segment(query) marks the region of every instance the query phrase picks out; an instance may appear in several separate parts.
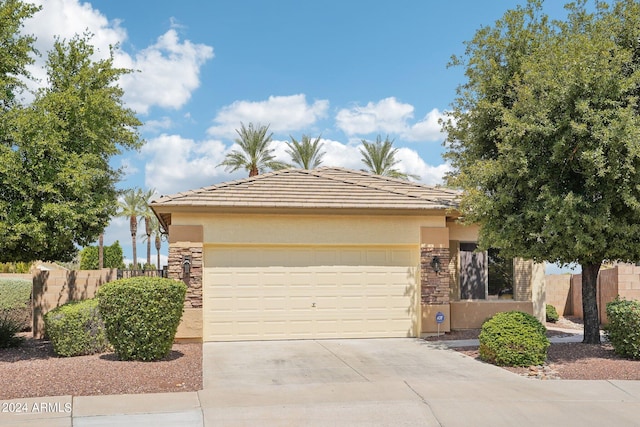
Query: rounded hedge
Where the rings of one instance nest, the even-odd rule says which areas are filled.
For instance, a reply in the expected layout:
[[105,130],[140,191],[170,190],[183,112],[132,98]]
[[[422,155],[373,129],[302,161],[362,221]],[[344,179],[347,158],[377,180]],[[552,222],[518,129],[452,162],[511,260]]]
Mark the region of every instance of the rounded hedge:
[[[20,331],[26,331],[31,329],[31,301],[32,281],[23,279],[0,279],[0,310],[4,311],[12,320],[12,322],[18,322],[20,327]],[[2,317],[6,320],[6,315]]]
[[524,366],[539,365],[545,362],[550,343],[546,336],[546,327],[532,315],[519,311],[498,313],[484,323],[479,336],[479,354],[481,359],[490,363],[500,366]]
[[108,338],[118,358],[122,360],[140,360],[147,361],[163,359],[170,352],[178,325],[181,319],[187,287],[184,283],[175,280],[153,277],[134,277],[108,283],[100,287],[97,293],[100,308],[105,324]]
[[615,353],[626,358],[640,360],[640,301],[620,299],[618,296],[615,300],[607,304],[606,311],[608,322],[604,329],[607,338],[613,347]]
[[546,321],[549,322],[554,323],[558,321],[559,317],[558,313],[556,309],[553,305],[547,304],[546,305]]
[[104,324],[99,311],[97,299],[89,299],[81,301],[68,303],[54,309],[45,314],[44,318],[46,334],[52,342],[54,351],[57,355],[66,357],[93,354],[106,351],[109,347]]

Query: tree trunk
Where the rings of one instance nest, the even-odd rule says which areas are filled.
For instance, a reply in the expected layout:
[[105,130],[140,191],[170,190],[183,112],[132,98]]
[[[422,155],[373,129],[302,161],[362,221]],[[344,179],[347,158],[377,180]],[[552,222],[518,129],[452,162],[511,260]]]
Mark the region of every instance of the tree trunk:
[[145,218],[145,232],[147,236],[147,262],[146,260],[147,265],[151,265],[151,242],[150,238],[151,238],[150,218],[146,217]]
[[160,235],[156,234],[155,239],[155,245],[157,253],[157,269],[160,270],[162,269],[160,265],[160,255],[161,243],[161,239]]
[[581,264],[582,270],[582,300],[584,327],[584,336],[583,343],[590,344],[600,344],[600,323],[597,299],[597,278],[601,263],[596,264]]
[[249,177],[251,177],[255,176],[259,174],[259,172],[258,168],[254,166],[254,167],[251,168],[249,175]]
[[104,243],[103,241],[104,235],[102,232],[99,236],[98,255],[98,268],[103,270],[104,266]]
[[130,228],[132,241],[133,263],[133,270],[137,270],[138,269],[137,256],[136,239],[137,231],[137,219],[135,216],[131,216],[130,219]]

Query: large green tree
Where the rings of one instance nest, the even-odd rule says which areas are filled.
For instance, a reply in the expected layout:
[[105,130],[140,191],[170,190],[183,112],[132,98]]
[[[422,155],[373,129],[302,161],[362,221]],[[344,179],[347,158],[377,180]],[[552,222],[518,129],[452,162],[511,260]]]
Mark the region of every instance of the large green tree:
[[226,155],[225,160],[217,166],[225,166],[226,170],[232,172],[239,169],[244,169],[248,171],[250,177],[260,174],[266,169],[278,170],[289,166],[285,163],[275,160],[273,153],[274,150],[270,147],[273,133],[269,133],[269,125],[255,125],[251,122],[247,127],[241,122],[241,128],[236,130],[239,136],[234,142],[240,147],[240,150],[235,149]]
[[499,247],[502,255],[519,256],[556,263],[576,263],[581,264],[585,343],[600,343],[596,282],[601,263],[606,260],[633,261],[640,259],[640,124],[638,99],[640,83],[638,54],[640,50],[640,4],[631,0],[616,1],[611,8],[599,1],[592,5],[580,0],[567,6],[567,19],[553,22],[543,12],[541,1],[531,0],[525,6],[509,11],[493,25],[480,29],[466,46],[465,56],[452,62],[466,69],[466,82],[461,85],[445,126],[448,133],[447,158],[453,167],[447,183],[465,189],[460,208],[466,222],[480,224],[480,247]]
[[383,141],[380,135],[378,135],[375,142],[370,142],[362,139],[362,146],[359,150],[362,156],[361,160],[366,166],[368,171],[375,174],[380,175],[407,180],[410,178],[419,179],[419,176],[400,172],[395,166],[400,162],[394,157],[397,153],[398,149],[393,146],[393,140],[390,140],[388,136]]
[[[20,33],[24,20],[29,18],[41,8],[17,0],[0,0],[0,114],[4,114],[16,104],[16,97],[25,87],[23,77],[30,77],[26,67],[34,62],[33,56],[36,52],[34,47],[35,37],[27,36]],[[3,118],[0,122],[1,141],[3,145],[7,143],[5,133],[8,129],[4,126],[6,122]]]
[[290,136],[292,142],[286,142],[288,148],[286,151],[290,156],[293,163],[303,169],[314,169],[320,166],[326,151],[322,151],[323,143],[321,143],[321,136],[319,136],[313,140],[307,135],[302,135],[301,141],[297,141],[294,137]]
[[111,167],[110,160],[124,149],[136,149],[142,144],[136,128],[141,124],[133,112],[124,106],[122,101],[123,91],[117,86],[118,78],[129,71],[113,67],[113,55],[103,60],[93,60],[94,49],[89,42],[90,35],[82,35],[67,41],[57,40],[46,61],[47,85],[36,93],[34,101],[28,106],[13,108],[5,114],[3,140],[0,146],[0,261],[26,261],[36,259],[67,261],[77,252],[76,246],[85,246],[97,239],[115,213],[117,193],[115,186],[121,176],[120,171]]
[[80,270],[92,270],[104,268],[113,268],[124,269],[124,264],[123,251],[118,241],[115,241],[112,245],[103,247],[104,253],[104,266],[100,268],[99,261],[99,248],[95,246],[87,246],[80,251]]

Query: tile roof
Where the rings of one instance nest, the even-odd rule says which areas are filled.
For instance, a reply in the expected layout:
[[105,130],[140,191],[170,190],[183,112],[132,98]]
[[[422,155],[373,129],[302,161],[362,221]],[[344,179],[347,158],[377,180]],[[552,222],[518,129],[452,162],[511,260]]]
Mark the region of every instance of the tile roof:
[[449,189],[431,186],[373,174],[365,172],[333,167],[324,167],[313,170],[287,169],[268,173],[249,178],[228,182],[159,198],[151,203],[152,208],[176,207],[231,208],[290,208],[375,209],[426,210],[456,208],[460,192]]

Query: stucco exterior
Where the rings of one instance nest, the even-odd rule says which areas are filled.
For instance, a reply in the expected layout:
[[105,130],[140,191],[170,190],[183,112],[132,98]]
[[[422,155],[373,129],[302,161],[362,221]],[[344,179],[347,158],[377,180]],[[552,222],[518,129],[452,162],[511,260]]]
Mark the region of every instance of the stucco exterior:
[[[473,327],[491,311],[518,307],[534,313],[542,304],[531,301],[544,293],[544,284],[532,284],[533,269],[527,266],[516,291],[528,295],[528,301],[507,302],[467,301],[460,303],[460,243],[477,242],[478,227],[458,224],[454,208],[457,194],[450,191],[348,170],[327,168],[316,171],[288,170],[166,197],[150,205],[169,233],[169,275],[185,281],[190,288],[185,306],[188,310],[179,329],[178,337],[208,340],[417,336],[437,332],[436,313],[445,314],[439,332]],[[187,274],[183,266],[185,261],[201,260]]]

